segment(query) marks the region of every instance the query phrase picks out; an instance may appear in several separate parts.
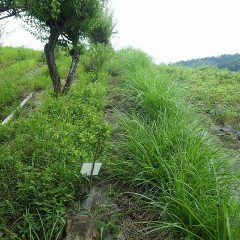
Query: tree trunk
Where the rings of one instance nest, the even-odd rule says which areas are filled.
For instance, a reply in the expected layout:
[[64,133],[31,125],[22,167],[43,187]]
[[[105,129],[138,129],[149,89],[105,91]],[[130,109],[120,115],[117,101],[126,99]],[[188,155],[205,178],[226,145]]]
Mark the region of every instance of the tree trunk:
[[57,30],[53,29],[51,29],[51,30],[48,43],[46,44],[44,49],[47,61],[49,72],[52,82],[54,90],[54,91],[57,95],[61,93],[61,83],[57,68],[55,56],[55,50],[60,34]]
[[79,59],[79,51],[75,45],[71,51],[72,60],[70,69],[64,86],[62,92],[64,94],[66,94],[69,90],[72,84],[76,70],[78,65]]

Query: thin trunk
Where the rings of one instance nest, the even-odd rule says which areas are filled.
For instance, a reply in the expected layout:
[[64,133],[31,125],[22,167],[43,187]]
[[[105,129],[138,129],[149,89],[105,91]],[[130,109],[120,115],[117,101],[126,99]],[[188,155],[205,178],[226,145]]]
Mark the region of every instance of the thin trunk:
[[55,54],[55,50],[60,34],[57,30],[53,29],[51,29],[51,33],[50,34],[48,43],[46,44],[44,49],[47,61],[49,72],[52,82],[54,90],[54,91],[56,94],[60,94],[61,92],[61,83],[57,68]]
[[72,84],[74,78],[75,72],[76,72],[79,60],[79,52],[77,48],[78,47],[73,47],[73,49],[71,51],[72,60],[70,69],[64,86],[62,92],[64,94],[66,94],[69,90]]

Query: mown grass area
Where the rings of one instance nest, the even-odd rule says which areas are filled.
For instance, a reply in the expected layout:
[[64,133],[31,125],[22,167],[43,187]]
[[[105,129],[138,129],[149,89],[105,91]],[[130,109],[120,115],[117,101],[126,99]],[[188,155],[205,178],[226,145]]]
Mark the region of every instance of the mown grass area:
[[198,121],[198,116],[185,101],[180,98],[182,89],[170,79],[168,71],[159,71],[159,67],[155,66],[149,57],[143,53],[132,49],[128,49],[117,52],[115,64],[120,72],[125,85],[124,90],[127,94],[128,99],[132,104],[131,113],[120,114],[120,119],[123,123],[120,129],[123,140],[113,147],[119,158],[109,162],[109,167],[113,179],[123,184],[125,188],[143,201],[142,210],[150,209],[154,216],[147,223],[148,227],[147,232],[156,233],[155,239],[162,239],[162,232],[169,233],[164,235],[171,239],[181,239],[224,240],[228,239],[235,240],[240,238],[240,208],[238,200],[231,191],[232,186],[238,181],[239,177],[237,170],[231,171],[226,160],[226,155],[218,147],[216,142],[204,129],[202,123]]
[[20,103],[23,98],[27,96],[30,92],[42,89],[46,89],[50,84],[48,76],[47,67],[41,63],[42,53],[37,51],[21,48],[13,48],[5,47],[0,49],[0,87],[1,91],[0,98],[0,119],[2,120],[10,114],[16,107]]
[[[27,118],[21,114],[7,125],[0,125],[0,233],[1,239],[43,239],[47,240],[56,239],[60,236],[65,225],[68,210],[74,206],[76,201],[80,206],[80,200],[83,196],[86,183],[84,178],[80,173],[82,162],[91,162],[95,154],[97,143],[101,142],[100,151],[100,157],[105,145],[108,134],[108,128],[103,119],[104,97],[108,74],[102,74],[99,66],[99,74],[103,77],[99,80],[93,79],[92,74],[83,70],[85,66],[81,65],[78,71],[78,76],[74,85],[67,96],[54,97],[50,87],[45,91],[41,105]],[[64,54],[60,54],[58,61],[61,74],[66,74],[69,61]],[[44,72],[38,74],[38,79],[46,79],[49,83],[49,76]],[[84,58],[86,62],[90,60],[87,52]]]
[[210,115],[214,122],[219,125],[229,124],[239,131],[240,127],[240,80],[240,72],[232,72],[225,69],[220,69],[208,67],[197,68],[195,69],[185,67],[175,66],[160,66],[158,71],[164,72],[175,82],[177,86],[180,90],[180,95],[185,98],[188,102],[192,104],[201,112]]

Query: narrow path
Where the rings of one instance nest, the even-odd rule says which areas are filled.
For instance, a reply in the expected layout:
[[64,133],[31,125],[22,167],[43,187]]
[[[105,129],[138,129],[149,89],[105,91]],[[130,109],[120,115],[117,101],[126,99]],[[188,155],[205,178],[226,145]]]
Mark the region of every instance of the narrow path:
[[[150,240],[167,239],[167,235],[165,236],[163,231],[160,235],[151,234],[147,236],[146,233],[147,222],[153,217],[151,210],[141,208],[141,200],[136,195],[132,194],[128,186],[122,186],[121,183],[114,184],[113,180],[111,187],[114,194],[114,201],[117,205],[121,214],[121,218],[118,226],[118,230],[120,233],[117,239],[120,240]],[[106,121],[109,123],[111,131],[110,132],[110,142],[109,159],[113,160],[119,158],[123,159],[124,156],[120,156],[125,154],[119,148],[121,145],[122,137],[123,133],[119,115],[122,113],[130,113],[134,111],[135,105],[125,91],[123,86],[122,81],[119,77],[114,77],[110,80],[109,85],[107,105],[105,111]]]
[[[151,210],[141,208],[141,200],[137,197],[130,193],[128,189],[112,180],[107,178],[111,174],[111,170],[109,167],[103,176],[101,174],[97,184],[92,186],[86,197],[81,203],[81,209],[76,213],[68,216],[65,233],[62,240],[148,240],[169,239],[164,234],[164,232],[159,235],[151,234],[146,236],[146,231],[147,223],[153,216]],[[107,92],[107,96],[105,110],[105,121],[110,125],[110,147],[106,154],[106,158],[112,161],[120,157],[120,149],[119,149],[122,133],[121,128],[121,124],[119,121],[119,113],[131,112],[133,105],[128,97],[124,93],[121,81],[118,77],[113,77],[109,82],[109,87]],[[104,171],[104,163],[102,171]]]
[[[86,197],[81,201],[80,205],[82,206],[80,210],[73,214],[68,216],[65,232],[62,239],[67,240],[126,240],[131,238],[125,238],[121,231],[122,213],[117,203],[118,197],[116,196],[117,192],[113,189],[111,184],[106,181],[106,175],[102,174],[100,177],[89,189],[87,178],[85,185],[86,189],[82,189],[82,193],[86,192]],[[117,119],[115,115],[120,102],[121,95],[116,93],[117,89],[117,81],[119,80],[114,78],[110,80],[109,87],[107,94],[106,105],[104,110],[105,114],[105,121],[114,128],[118,123]],[[115,131],[111,128],[111,135],[110,140],[112,145],[113,143]],[[103,164],[103,168],[100,172],[103,173],[105,164]]]

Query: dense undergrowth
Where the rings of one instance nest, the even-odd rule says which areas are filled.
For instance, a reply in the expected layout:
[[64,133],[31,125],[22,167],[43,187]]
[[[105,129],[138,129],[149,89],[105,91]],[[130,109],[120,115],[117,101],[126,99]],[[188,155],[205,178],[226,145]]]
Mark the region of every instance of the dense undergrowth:
[[157,232],[159,236],[162,231],[173,232],[172,238],[212,240],[228,239],[235,240],[240,238],[240,212],[239,203],[230,191],[231,185],[235,183],[237,175],[230,173],[227,165],[226,156],[218,148],[215,141],[202,129],[202,125],[197,120],[197,115],[179,98],[181,89],[175,83],[171,81],[168,73],[161,71],[152,63],[151,59],[141,52],[127,48],[117,53],[116,64],[121,73],[121,77],[125,82],[125,90],[134,110],[129,114],[122,114],[120,118],[123,123],[123,142],[118,146],[123,154],[120,154],[119,159],[109,163],[113,178],[119,181],[133,191],[146,202],[141,208],[154,210],[155,216],[148,224],[148,232]]
[[[21,114],[7,125],[0,125],[0,229],[1,239],[43,239],[47,240],[56,239],[60,236],[65,224],[68,209],[74,205],[74,201],[78,200],[82,197],[85,181],[80,172],[82,162],[92,161],[96,151],[96,143],[101,143],[100,151],[103,151],[108,133],[108,129],[103,120],[103,114],[105,87],[108,75],[101,70],[100,62],[98,69],[99,81],[92,77],[92,73],[84,72],[84,67],[87,63],[91,65],[89,55],[91,50],[83,56],[84,61],[79,68],[76,82],[67,96],[53,97],[51,88],[45,91],[41,106],[37,109],[27,118]],[[58,63],[62,74],[67,74],[67,66],[69,62],[64,53],[59,53]],[[50,78],[40,72],[33,78]],[[26,69],[25,62],[21,62]],[[32,84],[30,78],[27,83]],[[20,75],[16,72],[18,76],[12,75],[16,78]],[[0,86],[5,85],[0,81]],[[14,67],[15,63],[9,65]],[[4,106],[4,102],[0,103]]]
[[237,129],[240,129],[240,120],[239,111],[240,101],[239,97],[240,77],[240,72],[232,72],[225,69],[220,69],[208,67],[196,68],[194,69],[185,67],[173,66],[160,66],[159,69],[160,72],[164,72],[170,76],[172,81],[176,83],[179,89],[181,89],[180,94],[188,101],[199,108],[199,110],[206,114],[209,114],[216,124],[222,125],[225,124],[229,124],[233,126]]
[[[84,194],[83,189],[86,185],[86,180],[80,173],[81,163],[92,161],[96,152],[97,144],[101,143],[101,154],[107,142],[109,130],[104,120],[104,111],[107,83],[109,73],[121,80],[126,104],[124,113],[118,113],[120,128],[116,130],[122,137],[114,142],[115,156],[100,154],[100,160],[105,163],[108,156],[107,168],[115,182],[141,199],[138,211],[150,211],[152,215],[148,220],[146,232],[155,233],[161,240],[164,232],[167,239],[237,240],[240,236],[240,206],[232,188],[237,183],[238,177],[237,170],[230,173],[227,159],[229,156],[218,148],[217,143],[198,120],[198,115],[192,109],[192,105],[199,105],[212,111],[223,104],[231,114],[223,114],[222,120],[237,125],[239,117],[237,111],[232,113],[231,105],[238,104],[237,93],[234,86],[237,86],[238,73],[234,73],[228,84],[231,97],[225,92],[224,87],[219,86],[219,81],[226,81],[224,71],[199,69],[194,72],[192,80],[194,87],[189,87],[187,82],[191,80],[189,69],[154,65],[149,57],[137,50],[127,49],[117,52],[112,60],[112,51],[100,45],[89,50],[82,56],[75,83],[68,95],[57,97],[52,96],[49,77],[41,53],[28,50],[1,49],[0,58],[5,60],[0,69],[0,87],[2,91],[0,95],[0,114],[3,118],[10,110],[14,102],[19,103],[23,92],[40,89],[47,89],[43,95],[42,104],[27,117],[23,114],[19,114],[7,125],[0,125],[0,239],[58,239],[64,227],[68,210],[77,204],[81,208],[79,200]],[[58,54],[58,65],[61,76],[66,76],[70,60],[61,50]],[[191,106],[181,99],[191,100]],[[216,86],[219,88],[214,96]],[[211,81],[217,84],[213,87]],[[207,96],[213,94],[212,99]],[[107,59],[107,65],[103,64]]]

